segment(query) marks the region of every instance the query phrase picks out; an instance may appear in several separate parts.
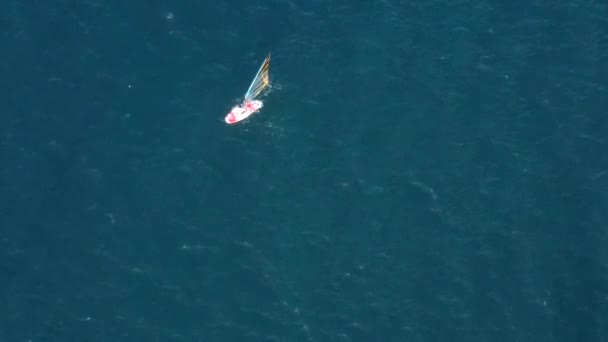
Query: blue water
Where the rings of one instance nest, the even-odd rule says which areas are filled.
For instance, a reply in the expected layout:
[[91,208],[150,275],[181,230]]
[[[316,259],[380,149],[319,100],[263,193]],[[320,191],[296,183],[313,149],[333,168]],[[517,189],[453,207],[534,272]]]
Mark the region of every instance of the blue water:
[[[0,341],[608,341],[608,72],[608,4],[602,1],[436,1],[424,2],[374,1],[245,1],[226,3],[194,1],[6,1],[0,7],[0,110]],[[239,100],[267,53],[272,52],[271,87],[261,112],[239,126],[227,126],[222,118]]]

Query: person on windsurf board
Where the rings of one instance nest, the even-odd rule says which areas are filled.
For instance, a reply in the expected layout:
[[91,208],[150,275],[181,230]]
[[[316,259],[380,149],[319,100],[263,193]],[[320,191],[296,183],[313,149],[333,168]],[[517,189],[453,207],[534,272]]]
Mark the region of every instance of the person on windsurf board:
[[243,101],[240,105],[233,107],[231,111],[225,116],[225,122],[229,124],[235,124],[245,119],[258,111],[262,108],[263,102],[257,98],[270,84],[268,71],[269,73],[270,53],[258,71],[253,81],[249,87],[246,93]]

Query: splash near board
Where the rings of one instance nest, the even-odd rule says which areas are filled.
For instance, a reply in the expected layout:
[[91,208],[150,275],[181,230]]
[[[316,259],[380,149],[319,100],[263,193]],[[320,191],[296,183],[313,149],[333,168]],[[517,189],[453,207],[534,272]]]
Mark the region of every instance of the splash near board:
[[270,85],[268,72],[269,72],[270,55],[269,54],[261,66],[246,93],[243,101],[240,105],[233,107],[231,111],[225,116],[225,122],[229,124],[235,124],[245,119],[260,110],[264,103],[256,98]]

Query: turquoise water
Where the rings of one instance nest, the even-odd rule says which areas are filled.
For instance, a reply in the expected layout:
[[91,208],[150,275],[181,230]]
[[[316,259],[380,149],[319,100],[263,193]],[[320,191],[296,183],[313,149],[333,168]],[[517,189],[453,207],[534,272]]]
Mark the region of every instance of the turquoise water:
[[[606,109],[608,105],[608,5],[599,1],[560,3],[545,1],[520,2],[274,1],[219,4],[191,1],[28,2],[9,0],[2,5],[2,64],[0,130],[0,243],[0,341],[603,341],[608,339],[608,171]],[[267,53],[272,52],[272,86],[261,112],[239,126],[227,126],[222,118],[240,99]]]

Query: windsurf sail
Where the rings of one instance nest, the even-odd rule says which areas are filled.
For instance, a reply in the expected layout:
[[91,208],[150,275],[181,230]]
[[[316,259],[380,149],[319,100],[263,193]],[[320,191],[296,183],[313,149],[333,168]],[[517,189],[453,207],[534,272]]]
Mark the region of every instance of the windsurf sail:
[[270,55],[268,55],[256,75],[245,95],[245,101],[248,102],[255,100],[258,95],[270,84],[268,72],[269,72]]

